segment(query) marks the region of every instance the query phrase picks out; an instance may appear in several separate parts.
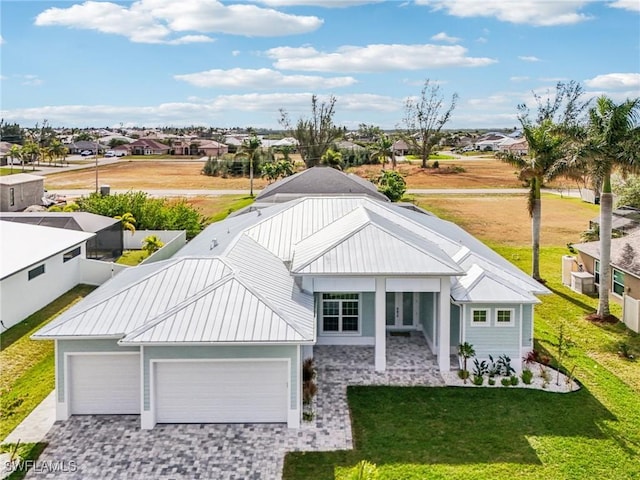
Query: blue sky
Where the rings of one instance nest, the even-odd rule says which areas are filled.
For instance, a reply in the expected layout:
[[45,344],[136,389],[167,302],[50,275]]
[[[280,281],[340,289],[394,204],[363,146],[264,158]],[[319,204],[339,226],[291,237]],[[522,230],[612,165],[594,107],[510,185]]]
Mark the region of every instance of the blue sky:
[[543,95],[559,81],[578,80],[589,95],[607,94],[617,101],[640,95],[640,0],[421,0],[399,1],[334,0],[256,0],[252,1],[180,0],[140,0],[136,2],[1,1],[1,112],[3,118],[29,127],[46,119],[54,126],[164,126],[207,125],[223,127],[246,126],[278,128],[279,108],[285,108],[293,119],[308,112],[312,94],[337,96],[335,122],[354,129],[362,122],[392,129],[402,121],[405,99],[418,94],[426,77],[438,83],[444,96],[460,95],[449,128],[515,127],[518,103],[534,104],[532,91]]

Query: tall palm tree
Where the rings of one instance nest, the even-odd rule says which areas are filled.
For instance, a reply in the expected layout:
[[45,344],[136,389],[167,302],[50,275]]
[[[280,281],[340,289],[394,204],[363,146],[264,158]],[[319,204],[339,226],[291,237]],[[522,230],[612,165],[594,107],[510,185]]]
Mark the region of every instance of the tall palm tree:
[[[13,163],[15,159],[22,161],[22,147],[19,145],[12,145],[9,151],[9,156],[10,156],[12,160],[11,165],[11,173],[13,170]],[[23,165],[23,172],[24,170],[24,163]]]
[[236,156],[237,157],[245,158],[249,160],[250,189],[250,196],[253,196],[253,191],[254,169],[256,163],[258,163],[261,153],[261,140],[255,135],[246,139],[245,139]]
[[40,148],[37,143],[31,142],[33,141],[28,141],[23,145],[22,150],[22,154],[21,158],[22,162],[22,169],[24,173],[24,168],[25,160],[29,161],[32,165],[32,169],[35,170],[35,163],[39,158],[41,154]]
[[541,189],[545,180],[550,180],[565,172],[555,168],[557,162],[566,155],[566,138],[551,119],[544,119],[538,125],[522,120],[523,135],[529,145],[529,153],[527,157],[509,152],[501,153],[497,155],[503,161],[515,167],[518,171],[519,179],[528,183],[529,188],[527,208],[532,221],[532,277],[537,280],[541,280],[539,264],[541,217],[542,208],[541,197]]
[[610,257],[612,232],[612,213],[613,203],[611,183],[611,174],[614,169],[618,169],[624,173],[640,170],[640,152],[638,148],[640,144],[640,98],[629,99],[619,104],[614,103],[610,98],[601,95],[589,112],[589,120],[586,132],[586,141],[578,153],[578,161],[583,160],[601,182],[600,207],[600,274],[598,316],[604,318],[610,315],[609,304],[610,278]]
[[62,159],[66,157],[68,150],[58,139],[54,139],[51,143],[49,148],[54,160],[55,165],[59,159],[62,165]]
[[385,164],[389,158],[391,159],[392,169],[395,169],[396,165],[395,157],[393,149],[393,141],[386,136],[383,136],[378,139],[378,141],[372,145],[371,150],[371,156],[381,162],[383,170]]
[[136,230],[136,220],[131,212],[127,212],[122,215],[115,216],[113,219],[120,220],[123,227],[123,229],[131,231],[132,236]]

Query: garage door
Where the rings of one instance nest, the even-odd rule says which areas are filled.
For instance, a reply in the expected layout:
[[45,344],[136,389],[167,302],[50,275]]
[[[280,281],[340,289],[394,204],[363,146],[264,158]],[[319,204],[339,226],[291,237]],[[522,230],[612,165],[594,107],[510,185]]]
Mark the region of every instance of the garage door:
[[69,385],[70,407],[71,414],[140,414],[140,356],[136,354],[88,355],[72,355],[68,356],[69,370]]
[[287,422],[288,376],[288,363],[283,361],[268,361],[258,362],[234,361],[214,362],[205,361],[201,362],[157,362],[155,369],[155,384],[156,422],[161,423],[234,423]]

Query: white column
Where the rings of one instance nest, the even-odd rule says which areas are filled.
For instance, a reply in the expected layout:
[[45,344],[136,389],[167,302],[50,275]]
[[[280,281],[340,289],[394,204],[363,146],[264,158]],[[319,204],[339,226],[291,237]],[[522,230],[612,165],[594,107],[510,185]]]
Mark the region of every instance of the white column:
[[438,320],[439,324],[438,333],[439,331],[438,342],[438,353],[437,358],[440,372],[450,371],[450,277],[443,277],[441,283],[440,298],[439,307],[440,305]]
[[386,301],[386,285],[384,277],[376,277],[375,306],[375,370],[381,372],[386,370],[386,323],[385,319]]

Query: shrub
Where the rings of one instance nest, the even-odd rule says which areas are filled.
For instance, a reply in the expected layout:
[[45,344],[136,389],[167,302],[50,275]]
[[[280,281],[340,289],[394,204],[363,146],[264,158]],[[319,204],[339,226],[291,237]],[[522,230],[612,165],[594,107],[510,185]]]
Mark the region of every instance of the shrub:
[[379,191],[389,198],[390,201],[395,202],[399,201],[404,195],[406,191],[406,183],[403,177],[399,172],[392,170],[382,170],[376,181]]
[[458,373],[459,378],[465,380],[465,384],[466,382],[466,381],[469,377],[469,372],[466,370],[459,370]]
[[489,377],[488,382],[488,384],[492,386],[495,385],[495,379],[493,377]]
[[495,363],[498,371],[498,374],[507,377],[514,373],[515,371],[511,365],[511,358],[504,354],[497,359],[499,360]]
[[513,375],[510,378],[510,382],[512,386],[517,386],[519,382],[519,378],[517,376]]
[[524,371],[523,369],[521,376],[523,383],[528,385],[532,383],[533,376],[533,372],[531,370],[525,369]]
[[509,377],[506,377],[501,379],[501,383],[504,387],[508,387],[512,385],[511,380]]
[[317,392],[317,385],[311,380],[303,383],[303,403],[307,405],[310,404],[313,398]]
[[315,377],[316,371],[313,358],[306,358],[303,363],[303,382],[311,381]]
[[479,362],[478,359],[474,359],[474,367],[473,372],[474,376],[479,376],[481,377],[489,373],[489,367],[486,361]]
[[437,160],[432,163],[432,168],[437,169],[439,169],[439,161]]
[[479,375],[474,375],[473,378],[473,384],[479,386],[481,386],[482,385],[484,381],[484,377]]

